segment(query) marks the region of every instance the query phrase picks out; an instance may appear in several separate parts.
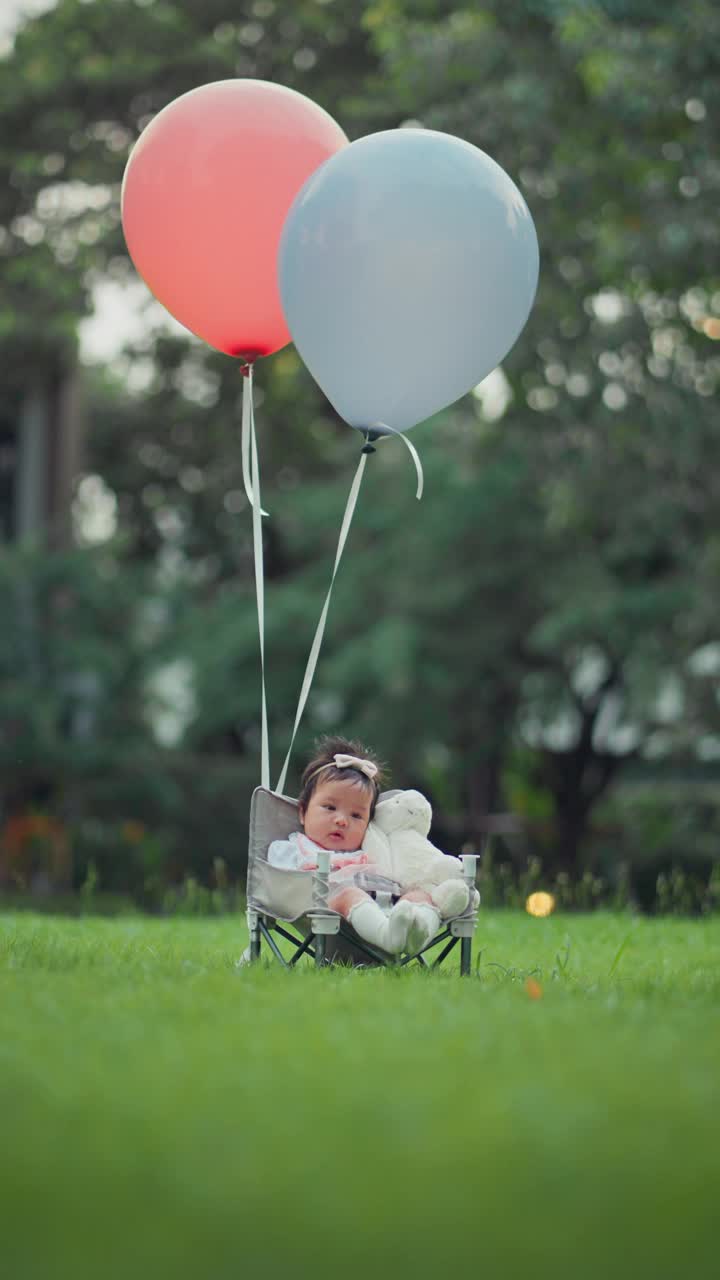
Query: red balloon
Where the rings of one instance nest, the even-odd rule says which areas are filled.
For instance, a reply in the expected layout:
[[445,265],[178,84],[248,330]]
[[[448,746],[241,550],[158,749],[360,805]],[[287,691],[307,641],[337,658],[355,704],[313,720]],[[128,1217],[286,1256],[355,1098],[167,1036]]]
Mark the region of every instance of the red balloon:
[[280,299],[277,275],[277,248],[287,212],[305,180],[349,139],[327,112],[299,92],[266,81],[239,79],[211,83],[186,93],[161,110],[139,137],[126,167],[121,196],[122,222],[130,257],[150,290],[179,321],[209,344],[230,355],[251,359],[269,354],[291,341]]

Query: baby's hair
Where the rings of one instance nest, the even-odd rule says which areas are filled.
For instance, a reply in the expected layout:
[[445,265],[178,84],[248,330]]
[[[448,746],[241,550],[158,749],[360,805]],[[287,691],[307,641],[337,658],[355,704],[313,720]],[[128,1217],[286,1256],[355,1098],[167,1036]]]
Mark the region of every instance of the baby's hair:
[[[299,811],[304,812],[317,786],[330,781],[348,781],[361,785],[371,796],[370,819],[373,816],[383,780],[382,765],[376,758],[362,743],[332,736],[328,736],[315,741],[315,757],[309,761],[302,775],[300,795],[298,801]],[[335,755],[348,755],[369,761],[377,767],[377,773],[373,779],[359,769],[353,766],[338,768],[334,762]]]

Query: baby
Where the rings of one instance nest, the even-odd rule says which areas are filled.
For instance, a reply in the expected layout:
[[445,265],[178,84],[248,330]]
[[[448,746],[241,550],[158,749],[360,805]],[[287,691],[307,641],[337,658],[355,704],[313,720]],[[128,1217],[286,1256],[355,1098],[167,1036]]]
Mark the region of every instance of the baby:
[[432,938],[441,920],[428,894],[421,890],[409,890],[386,914],[360,883],[373,865],[361,848],[368,825],[373,816],[380,789],[381,772],[379,766],[359,744],[337,738],[324,740],[318,755],[305,768],[298,808],[303,829],[292,833],[288,839],[271,842],[267,855],[269,864],[286,869],[311,871],[316,868],[318,850],[330,850],[331,858],[329,907],[345,918],[362,939],[384,951],[396,955],[406,950],[417,951]]

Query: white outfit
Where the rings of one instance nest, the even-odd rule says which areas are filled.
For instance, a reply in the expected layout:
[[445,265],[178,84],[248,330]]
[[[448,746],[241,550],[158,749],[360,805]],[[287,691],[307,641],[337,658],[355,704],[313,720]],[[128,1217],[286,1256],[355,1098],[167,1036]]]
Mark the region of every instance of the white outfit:
[[[391,954],[398,954],[405,948],[409,930],[414,921],[413,903],[397,902],[387,915],[372,898],[367,897],[362,901],[354,904],[348,911],[347,918],[360,936],[370,943]],[[390,893],[399,891],[399,885],[377,873],[367,854],[360,850],[330,852],[330,889],[335,891],[351,885],[361,888],[368,894],[372,889],[384,889]],[[273,841],[268,848],[267,859],[271,865],[286,870],[310,872],[317,867],[317,856],[323,848],[300,831],[290,833],[289,839]]]
[[[288,870],[314,870],[317,866],[317,856],[324,848],[299,831],[291,832],[289,839],[273,841],[268,848],[267,859],[271,865]],[[354,865],[367,866],[369,860],[362,850],[331,852],[331,871],[341,870],[349,864]]]

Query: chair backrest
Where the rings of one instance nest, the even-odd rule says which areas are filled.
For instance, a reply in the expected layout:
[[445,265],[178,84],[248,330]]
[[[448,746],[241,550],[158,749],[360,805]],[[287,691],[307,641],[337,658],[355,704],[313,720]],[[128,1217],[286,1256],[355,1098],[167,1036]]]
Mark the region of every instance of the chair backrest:
[[248,857],[249,866],[256,858],[265,858],[270,843],[275,840],[287,839],[292,832],[298,829],[299,823],[297,800],[276,793],[262,787],[257,787],[252,796],[250,812]]

